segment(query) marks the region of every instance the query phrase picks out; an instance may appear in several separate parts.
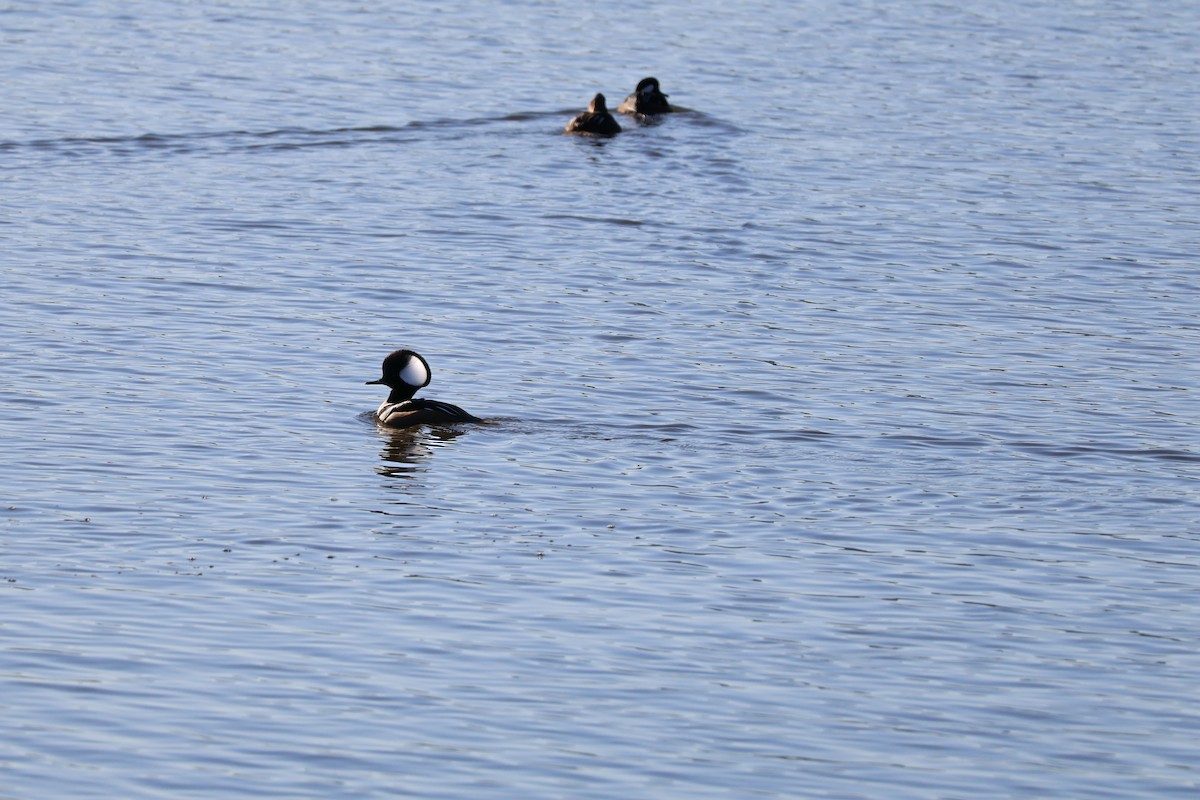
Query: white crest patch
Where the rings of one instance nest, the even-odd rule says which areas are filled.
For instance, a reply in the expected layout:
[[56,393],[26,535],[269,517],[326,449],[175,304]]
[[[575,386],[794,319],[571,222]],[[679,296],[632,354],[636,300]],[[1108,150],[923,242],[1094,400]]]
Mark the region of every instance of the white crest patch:
[[429,380],[429,371],[425,365],[420,359],[413,356],[399,374],[400,379],[410,386],[421,387],[425,385]]

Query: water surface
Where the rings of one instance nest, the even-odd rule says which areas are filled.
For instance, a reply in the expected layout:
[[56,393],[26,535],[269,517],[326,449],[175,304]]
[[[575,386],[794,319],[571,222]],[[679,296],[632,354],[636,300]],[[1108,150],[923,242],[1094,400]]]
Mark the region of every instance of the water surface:
[[[0,755],[5,797],[689,797],[1193,797],[1197,789],[1200,497],[1196,391],[1200,26],[1186,4],[878,4],[473,4],[388,10],[347,3],[14,3],[2,9],[0,150],[2,533],[0,541]],[[434,369],[427,396],[460,404],[489,425],[392,433],[370,423],[381,357],[401,345],[421,351]],[[562,136],[561,127],[599,90],[614,104],[649,73],[689,112],[603,140]]]

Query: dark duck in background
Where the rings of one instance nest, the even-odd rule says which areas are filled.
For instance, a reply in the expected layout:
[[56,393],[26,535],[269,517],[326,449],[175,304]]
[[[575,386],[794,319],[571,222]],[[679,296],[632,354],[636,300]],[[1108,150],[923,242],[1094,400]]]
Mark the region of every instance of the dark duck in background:
[[634,92],[627,97],[618,107],[618,112],[623,114],[652,115],[667,113],[679,110],[669,104],[667,95],[661,91],[658,79],[653,77],[647,77],[639,82]]

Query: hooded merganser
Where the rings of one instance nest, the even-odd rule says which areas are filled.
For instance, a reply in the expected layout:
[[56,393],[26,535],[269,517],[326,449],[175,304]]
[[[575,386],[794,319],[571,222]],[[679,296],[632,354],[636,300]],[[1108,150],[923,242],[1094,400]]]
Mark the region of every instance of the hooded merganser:
[[621,132],[621,127],[607,110],[605,96],[598,92],[589,104],[587,111],[578,115],[567,124],[565,132],[570,133],[611,135]]
[[634,93],[630,94],[620,105],[617,109],[619,113],[650,115],[671,112],[677,110],[668,103],[668,96],[660,90],[659,81],[653,77],[647,77],[639,82]]
[[401,349],[390,353],[382,362],[382,375],[381,379],[365,382],[369,385],[380,384],[390,387],[391,391],[387,399],[379,405],[375,415],[377,422],[391,427],[404,428],[424,424],[443,424],[482,421],[460,408],[451,404],[427,399],[411,399],[417,391],[430,383],[431,371],[428,364],[423,357],[411,350]]

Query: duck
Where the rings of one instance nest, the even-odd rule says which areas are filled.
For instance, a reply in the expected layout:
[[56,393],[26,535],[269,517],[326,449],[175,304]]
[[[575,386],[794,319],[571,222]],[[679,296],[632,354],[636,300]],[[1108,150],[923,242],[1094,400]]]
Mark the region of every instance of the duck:
[[420,354],[408,349],[398,349],[386,356],[382,363],[382,375],[378,380],[367,381],[365,385],[383,385],[389,387],[391,391],[375,412],[375,419],[379,424],[394,428],[407,428],[427,424],[480,423],[481,419],[452,404],[433,400],[412,398],[416,392],[430,383],[431,371],[427,361]]
[[654,77],[646,77],[639,82],[634,92],[627,97],[618,107],[618,112],[624,114],[651,115],[672,112],[678,110],[669,104],[667,95],[661,91],[658,79]]
[[575,134],[613,135],[621,132],[621,127],[608,111],[605,96],[601,93],[597,93],[589,104],[587,111],[576,116],[566,125],[565,132]]

